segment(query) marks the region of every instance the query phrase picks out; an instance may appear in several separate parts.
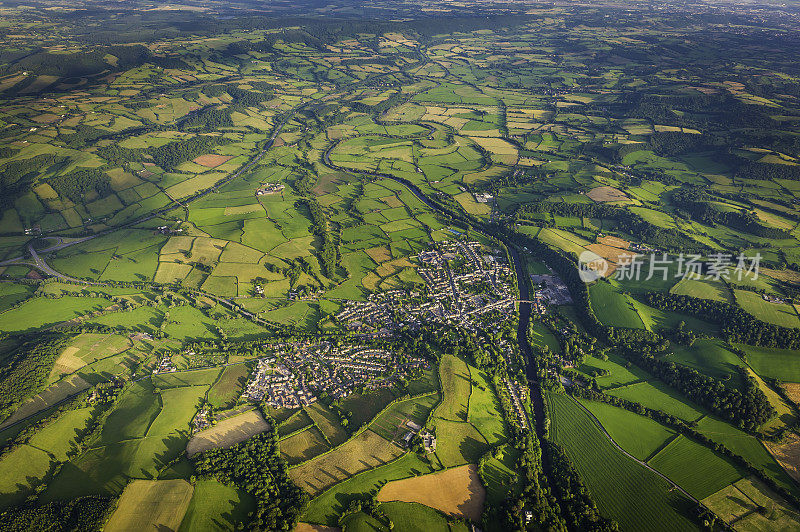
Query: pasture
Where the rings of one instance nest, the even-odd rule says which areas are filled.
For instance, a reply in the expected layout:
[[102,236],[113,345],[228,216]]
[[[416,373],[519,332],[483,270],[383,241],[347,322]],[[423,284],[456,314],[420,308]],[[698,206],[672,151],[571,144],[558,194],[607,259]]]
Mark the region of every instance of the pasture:
[[434,414],[438,417],[454,421],[466,421],[468,414],[468,404],[471,391],[470,373],[466,363],[462,360],[450,354],[445,354],[440,361],[439,370],[443,393],[443,400]]
[[797,351],[773,348],[751,346],[743,344],[735,344],[736,347],[745,351],[748,365],[759,375],[765,378],[778,379],[785,382],[796,383],[800,383],[800,355]]
[[776,303],[765,301],[761,295],[753,292],[741,290],[735,290],[734,293],[737,304],[745,310],[757,318],[768,323],[785,327],[792,328],[800,327],[800,319],[793,305],[784,303]]
[[194,486],[194,492],[177,532],[189,532],[200,530],[235,529],[240,523],[246,522],[248,512],[252,511],[255,507],[255,503],[251,496],[245,492],[222,484],[215,480],[198,480]]
[[589,287],[589,291],[592,308],[598,319],[604,324],[610,326],[628,328],[644,328],[644,324],[635,307],[629,297],[621,293],[609,282],[599,281]]

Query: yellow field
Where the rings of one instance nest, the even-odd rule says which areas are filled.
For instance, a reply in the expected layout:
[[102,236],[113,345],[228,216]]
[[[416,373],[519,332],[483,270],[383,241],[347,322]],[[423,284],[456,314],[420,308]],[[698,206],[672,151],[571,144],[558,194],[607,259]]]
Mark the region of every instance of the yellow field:
[[192,455],[213,448],[228,448],[268,429],[269,425],[258,411],[252,410],[243,414],[222,420],[212,427],[194,434],[187,444],[187,455]]
[[71,346],[64,349],[64,350],[56,361],[51,373],[50,378],[52,379],[64,374],[72,373],[78,369],[86,365],[86,362],[77,356],[75,355],[81,350],[77,347]]
[[378,264],[391,260],[392,257],[390,251],[384,246],[379,246],[377,247],[370,248],[365,251],[370,258]]
[[[705,505],[727,523],[731,524],[734,530],[754,530],[765,531],[796,530],[800,529],[800,515],[795,511],[779,497],[759,481],[752,478],[744,478],[701,501]],[[760,505],[775,513],[769,519],[758,511]]]
[[452,515],[467,517],[473,521],[479,522],[485,499],[486,493],[478,475],[477,466],[472,464],[452,468],[441,472],[389,482],[381,488],[376,499],[381,502],[395,501],[420,503]]
[[331,486],[348,478],[359,472],[384,464],[400,456],[404,452],[399,448],[369,429],[361,433],[334,450],[328,453],[289,470],[289,475],[294,483],[314,496]]
[[109,532],[138,530],[142,531],[165,530],[177,530],[180,525],[192,497],[193,491],[193,486],[184,480],[135,480],[126,487],[121,496],[116,509],[103,529]]
[[789,432],[784,441],[780,443],[764,442],[765,446],[786,471],[790,475],[800,483],[800,436]]

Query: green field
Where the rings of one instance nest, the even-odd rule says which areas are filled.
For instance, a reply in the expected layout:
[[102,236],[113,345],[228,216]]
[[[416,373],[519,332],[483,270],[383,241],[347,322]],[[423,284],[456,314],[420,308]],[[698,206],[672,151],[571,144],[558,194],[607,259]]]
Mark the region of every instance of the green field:
[[688,422],[699,420],[703,413],[698,407],[693,407],[685,398],[665,384],[659,381],[641,382],[610,390],[607,392],[611,395],[637,402],[649,408],[662,411],[676,416]]
[[[549,393],[547,399],[553,421],[551,433],[555,442],[562,445],[586,484],[602,515],[616,520],[620,525],[621,530],[662,530],[666,527],[671,530],[693,530],[694,526],[687,516],[692,504],[680,495],[671,491],[667,482],[623,455],[609,442],[588,414],[584,411],[568,396]],[[633,507],[637,508],[636,513],[629,510]]]
[[597,317],[603,324],[616,327],[633,328],[644,328],[644,324],[631,300],[626,295],[622,294],[611,284],[607,282],[600,281],[592,285],[589,289],[592,308]]
[[716,492],[741,478],[743,473],[735,466],[706,447],[683,436],[679,436],[649,460],[649,464],[685,489],[694,497],[702,499]]
[[800,326],[800,320],[793,305],[789,304],[781,304],[765,301],[761,295],[753,292],[741,290],[736,290],[735,293],[736,302],[745,310],[757,318],[763,321],[784,327],[795,328]]
[[467,364],[457,357],[450,355],[446,355],[441,358],[439,370],[443,393],[443,399],[440,405],[436,410],[436,416],[453,421],[466,421],[469,408],[468,404],[471,391],[470,374]]
[[235,528],[238,524],[246,522],[248,512],[252,511],[254,507],[254,502],[251,496],[242,491],[222,484],[214,480],[200,480],[194,486],[194,493],[178,530],[182,532],[189,532],[197,530],[229,529]]
[[792,350],[778,349],[750,346],[742,344],[735,344],[738,348],[743,349],[746,353],[748,365],[759,375],[766,378],[779,379],[785,382],[800,382],[800,353]]
[[596,417],[611,436],[619,445],[638,459],[646,461],[675,437],[675,432],[649,418],[635,414],[626,410],[603,403],[581,400],[582,404]]

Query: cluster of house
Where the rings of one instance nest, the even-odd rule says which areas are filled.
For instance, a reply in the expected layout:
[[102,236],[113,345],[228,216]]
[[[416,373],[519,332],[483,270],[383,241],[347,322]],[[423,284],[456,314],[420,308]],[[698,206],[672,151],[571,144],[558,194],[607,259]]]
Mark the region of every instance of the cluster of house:
[[548,305],[563,305],[572,303],[572,299],[568,287],[558,275],[552,274],[531,275],[531,280],[534,287],[533,310],[539,314],[544,314]]
[[517,421],[521,428],[526,429],[530,426],[527,413],[523,407],[523,403],[526,399],[527,395],[527,387],[516,381],[514,381],[504,378],[503,381],[505,387],[511,399],[511,401]]
[[780,304],[786,304],[786,301],[782,298],[772,295],[768,294],[764,293],[766,294],[762,294],[762,296],[763,300],[771,303]]
[[166,373],[172,373],[177,371],[177,368],[174,364],[170,356],[166,355],[159,361],[157,366],[153,370],[153,374]]
[[197,413],[192,421],[192,433],[198,432],[210,427],[211,423],[211,416],[208,408],[203,408]]
[[278,183],[266,183],[257,190],[256,195],[260,196],[268,194],[274,194],[282,191],[285,187],[285,185]]
[[166,226],[160,226],[156,228],[156,234],[169,235],[179,234],[183,233],[183,229],[179,228],[175,229],[165,225]]
[[[418,254],[416,258],[418,263],[417,272],[426,284],[423,295],[415,291],[395,290],[372,294],[366,302],[346,302],[335,317],[349,329],[361,332],[373,331],[387,333],[399,327],[418,328],[424,323],[455,323],[467,328],[474,327],[470,317],[498,309],[509,314],[513,313],[515,299],[511,282],[511,270],[505,257],[496,250],[492,253],[483,252],[481,243],[473,241],[446,241]],[[457,264],[457,272],[451,268],[451,264]]]
[[402,438],[402,440],[407,447],[410,447],[412,441],[415,435],[419,434],[422,441],[423,447],[426,453],[432,453],[436,451],[436,437],[432,432],[425,430],[418,424],[412,420],[408,420],[405,425],[408,430]]
[[259,360],[257,367],[243,395],[249,400],[258,402],[263,401],[276,408],[294,408],[307,405],[315,401],[318,395],[324,392],[333,399],[345,398],[358,388],[373,389],[391,386],[414,371],[430,367],[425,359],[416,357],[406,357],[402,363],[395,354],[385,350],[356,346],[336,347],[328,342],[310,343],[305,341],[271,345],[272,355]]

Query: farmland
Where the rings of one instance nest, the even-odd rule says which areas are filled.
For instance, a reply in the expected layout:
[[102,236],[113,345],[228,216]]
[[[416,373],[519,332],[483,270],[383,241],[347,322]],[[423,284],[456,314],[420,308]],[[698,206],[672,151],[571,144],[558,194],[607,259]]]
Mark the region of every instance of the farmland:
[[[554,417],[554,440],[564,446],[603,512],[612,516],[627,528],[640,530],[661,529],[661,524],[667,521],[672,529],[692,529],[691,523],[679,509],[686,508],[686,501],[670,490],[666,482],[615,450],[586,413],[565,396],[552,394],[546,396]],[[639,513],[629,513],[626,509],[633,507],[641,508]]]
[[[318,525],[353,530],[623,530],[712,530],[714,518],[741,530],[797,529],[800,496],[797,474],[800,325],[800,104],[798,58],[800,11],[791,3],[546,4],[425,1],[261,2],[197,0],[154,7],[142,0],[59,3],[33,0],[0,8],[0,499],[9,529],[296,530]],[[585,275],[588,260],[603,278]]]

